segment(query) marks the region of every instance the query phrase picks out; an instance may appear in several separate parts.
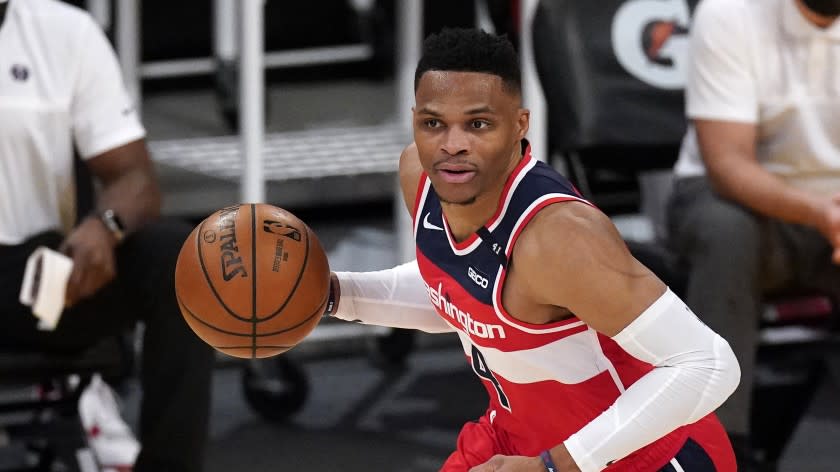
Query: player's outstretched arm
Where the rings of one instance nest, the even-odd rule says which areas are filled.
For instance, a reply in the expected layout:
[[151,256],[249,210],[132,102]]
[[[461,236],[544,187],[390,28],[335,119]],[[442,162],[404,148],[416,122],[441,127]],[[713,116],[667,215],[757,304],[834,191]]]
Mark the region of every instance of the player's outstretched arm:
[[419,330],[431,333],[449,332],[454,330],[434,309],[429,300],[427,288],[420,275],[419,268],[416,261],[410,262],[387,270],[368,272],[334,272],[331,277],[331,297],[327,310],[329,315],[340,319],[372,325]]
[[[328,314],[341,319],[374,325],[401,328],[414,329],[434,333],[454,331],[452,327],[438,314],[430,303],[426,285],[422,280],[416,260],[390,269],[372,272],[338,272],[332,274],[331,285],[331,296],[332,306],[328,306]],[[422,169],[418,160],[415,145],[411,144],[403,152],[400,158],[400,180],[406,205],[411,213]]]
[[628,353],[655,367],[651,371],[625,390],[612,406],[567,440],[550,451],[559,464],[571,458],[581,471],[597,471],[684,425],[695,422],[715,410],[737,387],[740,377],[738,362],[727,342],[701,322],[656,276],[631,256],[619,234],[607,217],[593,207],[580,203],[565,203],[547,207],[529,224],[517,244],[513,260],[514,268],[524,275],[529,297],[537,303],[565,307],[592,328],[610,337]]

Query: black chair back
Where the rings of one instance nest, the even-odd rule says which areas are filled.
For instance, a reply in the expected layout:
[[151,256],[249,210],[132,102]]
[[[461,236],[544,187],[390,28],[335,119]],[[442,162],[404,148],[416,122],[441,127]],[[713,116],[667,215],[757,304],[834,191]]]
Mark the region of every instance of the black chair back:
[[664,2],[640,0],[542,0],[539,5],[532,24],[535,61],[549,109],[549,138],[552,152],[565,158],[571,178],[585,195],[607,210],[624,206],[637,207],[639,198],[636,176],[642,170],[667,168],[673,165],[686,125],[683,110],[683,91],[690,15],[698,1],[694,0]]

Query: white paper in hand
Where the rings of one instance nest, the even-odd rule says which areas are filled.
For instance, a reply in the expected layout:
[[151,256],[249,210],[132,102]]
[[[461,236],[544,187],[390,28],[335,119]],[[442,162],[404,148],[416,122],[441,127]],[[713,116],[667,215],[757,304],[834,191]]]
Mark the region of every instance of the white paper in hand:
[[72,259],[63,254],[45,247],[39,247],[28,257],[19,298],[21,303],[31,307],[33,313],[40,321],[38,327],[43,330],[54,330],[64,309],[67,285],[73,266]]

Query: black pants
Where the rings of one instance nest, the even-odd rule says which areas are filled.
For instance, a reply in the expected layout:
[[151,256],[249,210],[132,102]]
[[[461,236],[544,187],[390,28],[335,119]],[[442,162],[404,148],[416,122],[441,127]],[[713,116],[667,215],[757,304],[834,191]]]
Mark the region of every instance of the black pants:
[[751,404],[755,362],[759,343],[759,321],[765,295],[787,290],[816,289],[840,301],[840,267],[831,261],[832,247],[824,237],[814,229],[766,218],[717,195],[705,177],[678,179],[668,207],[670,244],[689,267],[685,301],[707,325],[729,342],[740,364],[741,378],[739,388],[716,412],[728,431],[741,435],[750,435]]
[[142,446],[135,472],[196,472],[202,469],[207,436],[213,351],[186,326],[178,308],[174,291],[174,267],[181,245],[192,228],[177,221],[161,220],[128,237],[117,250],[117,278],[94,296],[65,311],[55,331],[40,331],[29,309],[19,303],[18,296],[26,260],[37,246],[57,247],[63,238],[57,233],[40,234],[18,246],[0,246],[0,318],[3,328],[0,332],[0,345],[67,353],[83,349],[104,337],[132,329],[138,320],[145,324],[141,380],[143,392],[139,436]]

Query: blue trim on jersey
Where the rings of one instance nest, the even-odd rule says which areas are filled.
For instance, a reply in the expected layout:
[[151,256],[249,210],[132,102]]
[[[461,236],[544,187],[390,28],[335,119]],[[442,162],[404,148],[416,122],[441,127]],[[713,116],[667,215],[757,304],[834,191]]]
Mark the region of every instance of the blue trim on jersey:
[[[697,442],[690,438],[688,438],[683,446],[674,458],[678,463],[684,472],[717,472],[713,461],[703,448]],[[660,472],[677,472],[677,469],[670,463],[658,471]]]
[[[446,232],[436,228],[445,228],[441,203],[434,191],[429,191],[418,209],[416,236],[417,249],[431,262],[445,272],[474,298],[482,303],[492,306],[495,281],[500,268],[505,266],[505,249],[517,222],[533,202],[548,194],[560,194],[579,199],[583,199],[567,179],[542,161],[535,164],[511,191],[512,193],[509,204],[498,225],[491,232],[485,227],[477,231],[480,241],[479,246],[464,255],[455,254],[447,238]],[[534,159],[528,153],[522,159]]]

